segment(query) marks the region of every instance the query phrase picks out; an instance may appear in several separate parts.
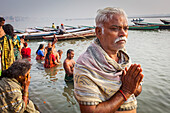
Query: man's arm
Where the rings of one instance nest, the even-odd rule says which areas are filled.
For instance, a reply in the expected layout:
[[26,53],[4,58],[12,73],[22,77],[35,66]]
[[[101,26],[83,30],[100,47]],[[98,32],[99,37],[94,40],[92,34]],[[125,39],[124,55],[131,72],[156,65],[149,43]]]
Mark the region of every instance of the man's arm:
[[60,61],[59,54],[57,52],[56,54],[56,59],[59,64]]
[[51,46],[53,47],[53,46],[58,40],[55,34],[54,35],[54,41],[53,41]]
[[[108,101],[102,102],[95,106],[81,105],[80,103],[80,109],[82,113],[99,113],[97,112],[106,113],[112,113],[116,111],[117,111],[118,108],[124,103],[125,99],[125,97],[128,98],[134,93],[139,86],[141,81],[142,81],[144,75],[140,72],[142,72],[142,68],[141,70],[140,65],[134,64],[134,65],[132,64],[130,68],[128,69],[130,70],[125,69],[124,73],[122,75],[122,84],[121,89],[123,93],[123,94],[119,91],[114,94]],[[124,93],[124,97],[123,95]]]

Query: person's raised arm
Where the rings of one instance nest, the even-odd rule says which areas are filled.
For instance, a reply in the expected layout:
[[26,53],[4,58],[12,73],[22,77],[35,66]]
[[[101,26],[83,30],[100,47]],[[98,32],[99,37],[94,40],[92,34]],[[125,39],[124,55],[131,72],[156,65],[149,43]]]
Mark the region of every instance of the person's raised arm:
[[134,64],[133,66],[133,63],[127,71],[127,67],[123,72],[122,77],[121,81],[122,79],[122,85],[119,91],[116,92],[108,101],[102,102],[95,106],[94,104],[94,106],[82,105],[80,103],[80,107],[81,113],[112,113],[116,111],[117,111],[117,110],[124,102],[128,98],[134,93],[139,86],[141,81],[142,81],[144,75],[140,72],[142,72],[141,66],[140,68],[140,65]]
[[54,35],[54,41],[53,41],[51,46],[53,47],[53,46],[58,40],[55,34]]

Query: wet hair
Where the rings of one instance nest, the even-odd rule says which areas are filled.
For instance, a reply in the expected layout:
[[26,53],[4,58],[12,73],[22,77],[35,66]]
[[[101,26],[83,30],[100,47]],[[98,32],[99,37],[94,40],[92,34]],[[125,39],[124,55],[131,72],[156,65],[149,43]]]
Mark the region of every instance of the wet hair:
[[58,49],[58,53],[62,53],[64,52],[60,49],[59,51]]
[[51,54],[52,50],[52,48],[48,48],[46,56],[47,59],[49,59],[49,55]]
[[1,74],[2,74],[0,78],[6,77],[9,78],[18,78],[20,75],[25,76],[25,75],[29,70],[30,68],[31,70],[31,65],[32,65],[28,60],[24,59],[18,59],[20,60],[16,60],[7,70],[3,70]]
[[111,7],[107,7],[103,9],[100,9],[96,12],[98,13],[95,19],[96,25],[96,26],[101,27],[104,23],[109,21],[114,15],[121,15],[125,17],[127,21],[127,16],[123,9],[119,8]]
[[2,27],[5,33],[13,38],[15,34],[14,35],[14,30],[12,25],[10,24],[6,24],[3,26]]
[[72,49],[68,49],[67,52],[67,54],[69,54],[73,51],[74,53],[74,50]]
[[36,54],[37,54],[39,50],[43,48],[44,45],[42,44],[40,44],[38,50],[37,48]]
[[4,21],[6,20],[2,17],[0,17],[0,22]]

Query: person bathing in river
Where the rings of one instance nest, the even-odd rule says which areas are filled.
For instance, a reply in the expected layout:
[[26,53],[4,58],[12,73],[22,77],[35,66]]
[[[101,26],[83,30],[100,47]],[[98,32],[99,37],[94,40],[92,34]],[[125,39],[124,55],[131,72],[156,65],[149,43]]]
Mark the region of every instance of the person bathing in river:
[[31,56],[31,50],[28,46],[27,48],[28,45],[26,41],[24,44],[24,46],[21,50],[22,58],[30,58]]
[[47,54],[48,48],[52,48],[53,53],[57,52],[55,48],[55,44],[58,40],[55,34],[54,33],[54,37],[52,43],[50,42],[47,43],[49,44],[45,47],[45,51]]
[[37,49],[36,53],[37,57],[36,55],[36,60],[44,60],[45,58],[46,53],[42,51],[44,51],[44,44],[40,44],[38,49]]
[[67,57],[64,61],[63,66],[65,70],[65,81],[73,81],[73,74],[75,62],[73,59],[74,55],[74,50],[70,49],[67,51]]
[[56,66],[60,64],[58,63],[57,63],[54,55],[53,54],[52,48],[48,48],[48,49],[45,59],[44,67],[47,68],[51,68]]
[[60,50],[58,50],[56,56],[57,62],[61,62],[61,59],[63,52],[60,48]]

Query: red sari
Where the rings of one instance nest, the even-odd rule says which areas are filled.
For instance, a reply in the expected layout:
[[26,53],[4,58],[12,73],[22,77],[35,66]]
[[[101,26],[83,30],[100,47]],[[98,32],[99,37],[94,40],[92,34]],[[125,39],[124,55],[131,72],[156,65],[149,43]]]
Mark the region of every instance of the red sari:
[[47,55],[45,59],[44,67],[47,68],[55,67],[57,65],[55,64],[54,63],[55,59],[56,60],[54,55],[52,54],[51,53],[47,59]]
[[24,46],[21,50],[22,58],[26,58],[31,57],[31,49],[29,48],[24,48]]

